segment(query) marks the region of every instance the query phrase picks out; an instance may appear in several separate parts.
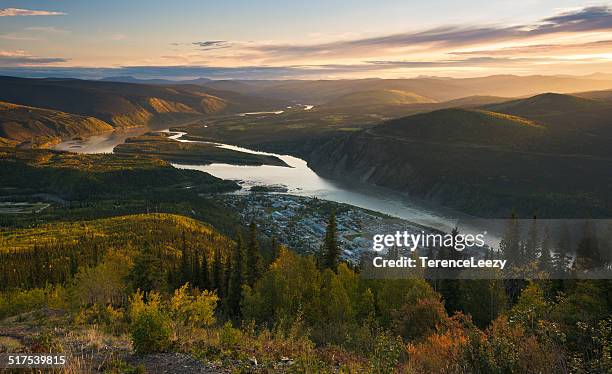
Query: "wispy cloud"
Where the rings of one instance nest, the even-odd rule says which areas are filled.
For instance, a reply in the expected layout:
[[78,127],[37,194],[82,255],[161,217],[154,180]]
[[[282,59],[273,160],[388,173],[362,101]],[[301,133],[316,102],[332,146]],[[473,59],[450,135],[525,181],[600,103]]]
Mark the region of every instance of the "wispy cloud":
[[33,27],[27,27],[23,29],[26,31],[35,33],[50,34],[65,35],[71,33],[67,30],[66,30],[51,26],[35,26]]
[[46,16],[67,15],[63,12],[54,11],[40,10],[34,10],[15,8],[0,8],[0,17],[24,16]]
[[497,42],[510,40],[514,41],[534,37],[559,33],[571,33],[608,30],[612,30],[612,8],[608,6],[595,6],[561,13],[554,16],[545,18],[532,24],[527,24],[508,26],[501,25],[476,27],[472,26],[444,26],[418,32],[399,33],[374,37],[314,44],[304,45],[279,44],[253,45],[248,48],[267,54],[276,58],[309,55],[331,57],[357,55],[380,54],[381,51],[421,46],[427,49],[457,47],[490,42]]
[[545,54],[543,55],[566,53],[583,53],[591,51],[612,50],[612,40],[598,40],[598,41],[582,43],[554,44],[535,44],[511,47],[506,47],[495,49],[480,49],[465,51],[453,51],[448,54],[459,56],[462,55],[495,56],[514,56],[524,54]]
[[210,41],[202,41],[191,43],[194,45],[198,46],[200,50],[206,51],[209,50],[213,50],[227,48],[231,47],[231,45],[228,41],[220,40],[214,40]]
[[120,33],[115,33],[108,36],[108,38],[109,40],[118,41],[124,40],[128,38],[127,35]]
[[59,63],[68,61],[68,59],[62,58],[33,56],[26,52],[21,50],[13,51],[0,50],[0,66],[5,67],[29,66],[44,65]]
[[393,60],[385,61],[368,61],[367,64],[388,68],[412,68],[435,67],[481,66],[488,65],[501,65],[506,66],[510,64],[518,64],[535,63],[552,62],[553,60],[546,58],[522,58],[500,57],[472,57],[465,59],[452,59],[433,61],[397,61]]
[[0,34],[0,39],[6,40],[19,41],[36,41],[41,39],[39,38],[38,38],[26,35],[23,35],[15,33],[8,33],[4,34]]

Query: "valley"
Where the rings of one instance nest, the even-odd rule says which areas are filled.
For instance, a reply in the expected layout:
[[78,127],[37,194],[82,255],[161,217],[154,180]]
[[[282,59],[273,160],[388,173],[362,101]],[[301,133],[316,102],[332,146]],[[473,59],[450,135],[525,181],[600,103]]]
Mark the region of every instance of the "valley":
[[[302,357],[326,357],[323,367],[340,368],[335,351],[354,365],[377,359],[369,354],[392,339],[401,351],[418,336],[438,336],[440,332],[415,332],[402,327],[407,314],[410,327],[417,317],[433,311],[450,327],[465,315],[466,326],[452,328],[494,338],[493,328],[517,313],[529,293],[560,283],[570,298],[546,302],[558,315],[567,316],[566,305],[582,310],[580,302],[587,293],[598,301],[589,313],[596,322],[605,318],[605,280],[571,280],[577,270],[583,277],[609,277],[611,232],[607,220],[578,220],[610,217],[611,155],[609,151],[611,103],[604,91],[572,95],[547,93],[523,98],[483,95],[442,98],[422,95],[398,87],[330,93],[327,101],[278,101],[207,87],[222,83],[206,80],[196,87],[157,82],[153,88],[139,83],[59,82],[42,82],[41,95],[54,85],[77,90],[84,101],[92,91],[100,94],[90,112],[85,105],[67,112],[71,104],[47,94],[48,103],[12,96],[22,104],[3,103],[0,161],[0,350],[24,351],[43,343],[81,358],[74,365],[95,365],[111,372],[157,370],[159,365],[216,372],[256,369],[289,372],[303,364]],[[508,263],[508,272],[428,269],[371,269],[374,235],[400,233],[486,233],[485,246],[458,252],[451,247],[420,245],[412,256],[425,256],[436,264],[451,262]],[[167,321],[141,335],[143,315]],[[563,222],[541,218],[571,217],[567,241],[563,241]],[[563,330],[575,333],[574,322],[550,316]],[[517,284],[517,278],[554,277],[544,283]],[[498,221],[490,219],[512,214],[539,219]],[[391,264],[401,253],[391,246],[382,256]],[[141,343],[155,334],[162,333],[159,346]],[[105,99],[130,102],[124,107],[104,103]],[[285,336],[303,323],[309,330]],[[193,95],[206,98],[204,108],[195,102]],[[291,326],[282,326],[284,314],[291,315]],[[258,328],[243,325],[249,319]]]

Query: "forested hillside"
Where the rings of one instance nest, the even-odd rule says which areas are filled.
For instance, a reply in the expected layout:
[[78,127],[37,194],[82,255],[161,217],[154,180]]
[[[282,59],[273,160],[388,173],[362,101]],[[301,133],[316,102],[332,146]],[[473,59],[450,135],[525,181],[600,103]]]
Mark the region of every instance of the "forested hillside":
[[484,106],[480,109],[445,109],[391,120],[364,130],[330,140],[309,154],[309,166],[323,175],[387,187],[405,193],[422,197],[478,215],[502,217],[514,207],[524,215],[535,214],[548,217],[577,216],[606,217],[612,212],[611,190],[612,182],[612,155],[609,148],[612,107],[608,101],[586,99],[567,95],[544,94],[529,98]]
[[75,200],[96,199],[115,194],[146,193],[156,189],[183,188],[189,187],[201,192],[226,191],[239,188],[235,183],[216,178],[208,174],[190,170],[176,169],[166,162],[156,158],[107,154],[83,155],[72,153],[39,149],[23,150],[12,148],[0,148],[0,176],[4,190],[15,189],[18,194],[37,193],[53,193],[66,200]]

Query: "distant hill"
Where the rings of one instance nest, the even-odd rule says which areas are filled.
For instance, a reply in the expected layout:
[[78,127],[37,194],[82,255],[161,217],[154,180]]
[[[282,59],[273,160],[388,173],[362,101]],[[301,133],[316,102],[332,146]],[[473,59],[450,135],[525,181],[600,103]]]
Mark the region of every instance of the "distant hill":
[[231,104],[227,100],[208,94],[202,90],[198,92],[194,90],[189,91],[171,87],[125,83],[56,79],[25,79],[5,77],[0,79],[0,100],[18,104],[50,109],[87,116],[93,116],[109,123],[116,127],[142,126],[152,121],[158,113],[201,113],[205,114],[218,113],[228,109]]
[[0,138],[3,138],[19,142],[29,141],[35,138],[51,139],[57,137],[64,138],[98,133],[114,129],[111,125],[103,121],[93,117],[88,117],[71,114],[55,110],[51,110],[0,102]]
[[309,166],[325,177],[385,187],[407,194],[423,198],[476,215],[492,217],[506,217],[514,207],[523,217],[537,214],[541,217],[609,217],[612,213],[612,153],[610,132],[612,116],[604,117],[608,107],[600,102],[571,96],[546,94],[520,100],[485,106],[481,109],[444,109],[391,120],[373,127],[329,140],[307,155]]
[[0,77],[0,102],[4,102],[0,120],[1,137],[18,141],[23,141],[35,137],[56,137],[61,138],[91,134],[115,128],[123,128],[148,125],[161,122],[175,124],[180,121],[205,115],[233,113],[283,108],[286,102],[251,97],[238,93],[205,88],[199,85],[161,85],[69,79],[31,79],[8,77]]
[[261,101],[252,102],[247,96],[229,92],[226,98],[209,93],[205,88],[195,85],[152,85],[116,82],[90,81],[71,79],[30,79],[7,77],[0,77],[0,100],[11,103],[49,109],[98,118],[116,127],[142,126],[169,114],[211,114],[232,113],[257,109],[261,110]]
[[573,92],[612,89],[612,79],[608,79],[608,75],[600,75],[591,77],[565,76],[545,76],[541,75],[527,76],[505,75],[495,75],[486,77],[470,78],[446,78],[424,77],[405,79],[354,79],[332,80],[236,80],[210,81],[204,83],[207,87],[278,99],[289,100],[305,104],[321,105],[351,93],[378,90],[397,90],[409,92],[441,102],[458,99],[470,96],[490,96],[513,97],[529,96],[547,92],[569,93]]
[[371,129],[369,133],[374,136],[383,136],[395,139],[410,139],[425,142],[448,143],[475,144],[490,146],[495,145],[501,145],[511,147],[522,146],[526,143],[532,143],[546,134],[546,128],[532,121],[520,117],[481,110],[474,110],[453,108],[439,110],[427,113],[419,114],[386,122]]
[[405,105],[412,104],[433,103],[435,100],[410,92],[399,90],[384,89],[382,90],[361,91],[351,93],[332,100],[324,105],[330,107],[362,107],[388,105]]
[[600,100],[586,98],[563,94],[550,93],[546,93],[523,99],[513,100],[496,104],[486,105],[483,109],[522,116],[543,118],[544,117],[552,117],[560,115],[577,114],[583,112],[590,112],[602,110],[612,109],[612,103]]
[[482,95],[474,95],[460,98],[439,103],[439,106],[443,107],[452,108],[456,107],[459,108],[469,108],[498,103],[505,102],[511,100],[511,98],[505,97]]
[[612,101],[612,90],[601,90],[599,91],[589,91],[585,92],[575,93],[573,95],[584,98],[591,99],[600,99],[605,100]]
[[[547,93],[523,99],[510,101],[503,103],[482,106],[483,109],[527,118],[544,123],[567,138],[568,145],[580,143],[580,139],[575,139],[589,135],[593,137],[604,137],[598,140],[612,139],[612,101],[593,99],[571,95],[566,95]],[[595,138],[589,141],[598,141]]]

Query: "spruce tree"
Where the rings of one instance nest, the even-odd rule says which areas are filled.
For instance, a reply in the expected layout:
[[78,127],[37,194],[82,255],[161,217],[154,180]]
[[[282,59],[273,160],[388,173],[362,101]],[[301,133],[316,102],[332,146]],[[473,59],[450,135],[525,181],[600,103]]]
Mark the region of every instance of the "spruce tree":
[[566,222],[564,222],[561,227],[560,232],[559,241],[557,245],[558,250],[555,253],[553,259],[553,266],[556,277],[563,277],[567,270],[569,260],[569,256],[571,245],[571,237],[569,229]]
[[204,252],[202,258],[200,273],[199,280],[200,278],[200,288],[203,289],[211,289],[210,284],[209,273],[207,256],[206,252]]
[[158,254],[154,253],[152,249],[149,245],[145,245],[138,255],[134,258],[134,265],[130,273],[129,278],[134,289],[139,289],[145,292],[149,292],[153,290],[163,291],[165,288],[166,277],[163,270],[162,263],[159,258]]
[[[461,294],[459,276],[460,270],[455,268],[450,268],[448,269],[443,269],[438,273],[441,278],[438,282],[438,291],[443,297],[445,301],[445,309],[451,314],[460,310],[461,306],[460,302]],[[462,258],[463,256],[462,252],[455,250],[454,243],[440,248],[439,259],[453,259],[457,260]],[[459,233],[458,226],[452,229],[451,235],[455,238]]]
[[197,252],[194,252],[194,255],[192,256],[191,263],[191,268],[192,278],[190,282],[193,286],[201,287],[201,280],[200,275],[201,277],[200,261]]
[[323,258],[322,264],[324,268],[335,270],[339,262],[340,258],[340,250],[337,243],[336,213],[333,209],[330,214],[326,231],[323,246]]
[[528,231],[526,239],[524,245],[524,251],[523,255],[524,261],[528,263],[536,260],[539,249],[539,235],[537,221],[535,216],[534,216]]
[[246,279],[246,270],[245,251],[241,235],[239,235],[237,241],[234,251],[231,267],[231,274],[229,280],[227,299],[228,311],[231,317],[240,317],[240,306],[242,298],[242,287]]
[[503,257],[507,260],[509,265],[516,265],[522,263],[521,256],[520,233],[520,227],[517,214],[513,211],[509,220],[507,221],[506,230],[500,244],[500,251]]
[[271,241],[271,254],[270,259],[271,257],[271,263],[275,261],[278,257],[280,253],[280,249],[279,244],[275,236],[272,236]]
[[593,268],[602,265],[602,260],[599,251],[599,245],[595,227],[592,222],[592,221],[588,220],[584,223],[582,230],[582,235],[576,250],[576,258],[574,267],[579,270],[584,270]]
[[185,232],[183,230],[182,234],[181,257],[180,276],[181,284],[188,282],[193,282],[193,265],[190,252],[187,247],[185,236]]
[[540,255],[538,259],[538,265],[541,270],[547,272],[549,275],[553,270],[553,266],[551,254],[552,245],[552,241],[549,228],[545,227],[541,246],[540,251]]
[[261,275],[263,272],[263,260],[261,255],[259,246],[257,238],[257,230],[256,225],[253,220],[250,225],[249,239],[247,251],[247,256],[246,260],[247,266],[247,285],[248,283],[251,287]]
[[222,297],[225,295],[224,283],[223,272],[222,266],[223,266],[221,259],[221,252],[219,248],[215,249],[213,268],[212,281],[212,287],[216,289],[219,296]]

